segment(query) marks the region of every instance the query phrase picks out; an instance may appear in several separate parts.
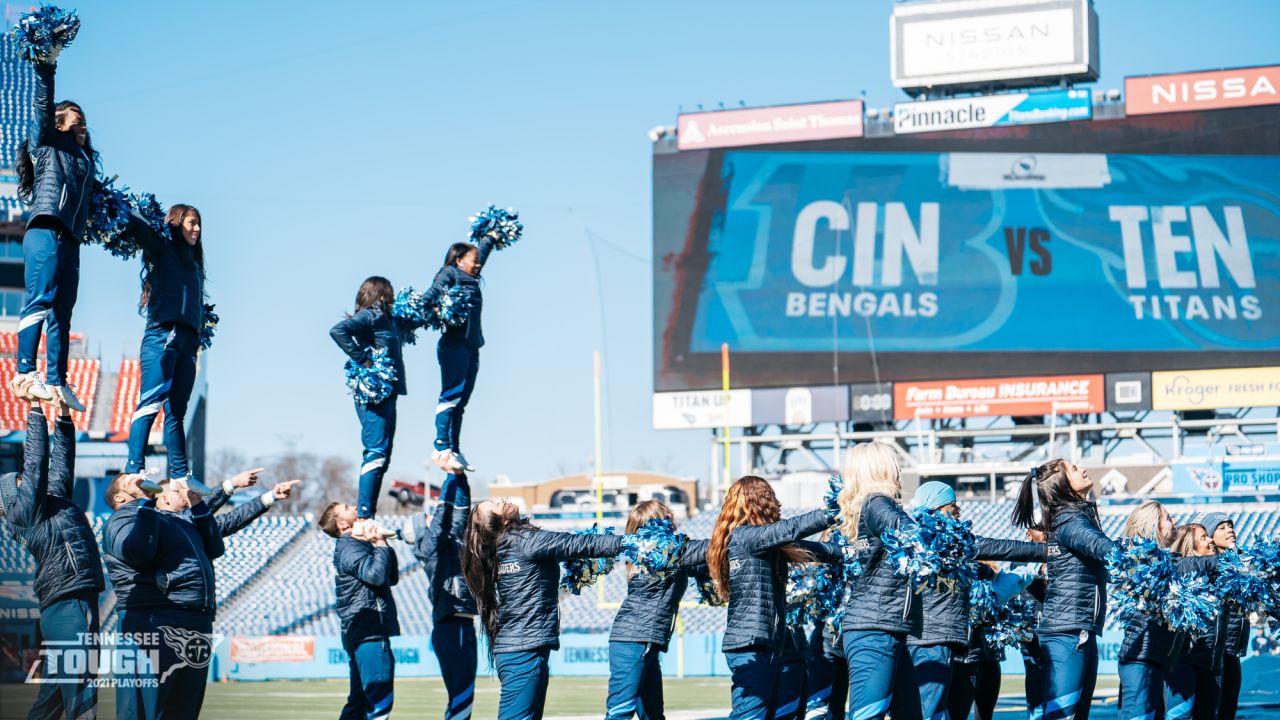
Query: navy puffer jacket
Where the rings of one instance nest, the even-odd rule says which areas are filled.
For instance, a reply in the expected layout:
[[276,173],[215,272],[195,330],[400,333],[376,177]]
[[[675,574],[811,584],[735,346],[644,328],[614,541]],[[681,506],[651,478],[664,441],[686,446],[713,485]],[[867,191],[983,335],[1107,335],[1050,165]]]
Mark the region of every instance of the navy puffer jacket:
[[786,563],[780,547],[827,528],[831,523],[824,510],[817,510],[766,525],[744,525],[734,529],[730,535],[727,549],[730,581],[727,623],[721,651],[729,652],[755,646],[778,649],[785,623]]
[[1223,661],[1227,646],[1229,613],[1219,613],[1217,620],[1209,633],[1203,637],[1189,639],[1186,648],[1179,661],[1197,670],[1215,673],[1220,673],[1223,667]]
[[28,228],[42,218],[52,218],[78,242],[82,239],[90,209],[90,198],[96,171],[95,162],[86,149],[77,144],[72,133],[57,131],[55,116],[55,65],[37,63],[34,67],[36,82],[31,119],[28,131],[27,146],[35,171],[32,199],[29,208]]
[[854,579],[849,603],[845,609],[843,631],[866,630],[906,634],[919,638],[922,630],[922,617],[920,603],[915,602],[915,593],[909,579],[896,573],[896,568],[887,562],[881,536],[883,532],[899,528],[907,529],[915,526],[915,522],[896,501],[884,495],[872,495],[864,502],[859,520],[858,535],[853,544],[862,573]]
[[545,647],[558,649],[560,628],[558,603],[559,563],[566,560],[617,556],[621,549],[622,536],[578,534],[545,531],[531,526],[522,526],[506,532],[499,542],[497,589],[498,608],[496,636],[491,643],[494,654],[532,650]]
[[[462,325],[449,327],[443,332],[442,337],[465,344],[474,349],[480,349],[484,344],[481,319],[483,299],[480,278],[469,275],[454,265],[448,265],[440,269],[434,279],[426,295],[427,305],[433,304],[453,286],[460,286],[470,299],[470,310],[467,320]],[[483,268],[494,247],[492,238],[484,237],[477,246],[477,263]]]
[[464,475],[449,474],[441,490],[441,500],[434,509],[431,523],[426,525],[424,515],[415,515],[412,521],[414,536],[414,555],[422,562],[429,581],[428,599],[432,606],[432,622],[437,623],[453,615],[461,614],[474,616],[477,612],[476,603],[463,577],[460,560],[465,530],[470,514],[469,483]]
[[1040,633],[1059,633],[1085,631],[1100,634],[1105,617],[1108,576],[1105,559],[1116,544],[1101,531],[1095,503],[1082,502],[1062,509],[1055,514],[1052,529],[1047,533],[1048,551],[1048,585],[1039,629]]
[[395,395],[407,395],[406,375],[402,352],[405,329],[402,322],[378,307],[369,307],[361,310],[335,324],[331,329],[330,336],[346,355],[359,365],[370,359],[369,349],[385,349],[393,364],[396,372]]
[[1243,657],[1246,652],[1250,629],[1250,624],[1247,616],[1239,607],[1233,605],[1226,610],[1227,618],[1227,632],[1225,644],[1225,652],[1235,657]]
[[678,568],[662,575],[634,572],[628,580],[626,597],[615,616],[609,638],[610,642],[650,643],[658,646],[660,652],[666,652],[673,630],[679,603],[687,588],[690,575],[705,566],[708,540],[689,540],[680,559]]
[[146,280],[149,284],[146,308],[146,315],[149,322],[158,324],[181,323],[199,332],[204,326],[205,275],[203,266],[196,258],[192,248],[185,247],[186,241],[181,236],[170,239],[160,235],[137,214],[130,214],[128,231],[142,248],[150,267]]
[[44,414],[36,409],[28,413],[22,480],[7,517],[38,565],[33,588],[42,610],[61,598],[80,593],[97,594],[104,589],[102,563],[96,539],[82,509],[72,502],[75,456],[75,427],[69,419],[59,418],[53,439],[51,459],[49,452],[48,425]]
[[[971,586],[967,583],[959,582],[953,588],[925,586],[919,592],[923,613],[923,625],[921,637],[909,640],[909,645],[926,646],[948,644],[964,647],[970,643],[969,608],[969,598]],[[976,537],[976,560],[998,560],[1020,562],[1041,562],[1045,559],[1046,547],[1043,543]],[[979,565],[979,576],[994,575],[986,565]]]
[[150,610],[163,612],[192,613],[212,619],[216,609],[215,575],[212,560],[223,555],[225,548],[220,530],[207,506],[202,502],[182,514],[158,510],[151,499],[140,499],[121,505],[112,514],[105,527],[103,537],[107,569],[117,597],[118,606],[127,610]]
[[348,533],[337,538],[334,551],[336,610],[340,622],[342,642],[345,648],[352,649],[365,641],[385,639],[400,634],[397,611],[391,588],[398,582],[398,558],[389,546],[376,546],[369,542],[351,537]]
[[[1188,638],[1185,633],[1175,632],[1162,622],[1151,617],[1149,613],[1139,610],[1132,613],[1124,621],[1124,632],[1117,660],[1122,663],[1141,662],[1154,664],[1166,670],[1171,670],[1182,653],[1186,650]],[[1204,557],[1179,558],[1177,564],[1180,572],[1208,572],[1216,565],[1217,555]]]

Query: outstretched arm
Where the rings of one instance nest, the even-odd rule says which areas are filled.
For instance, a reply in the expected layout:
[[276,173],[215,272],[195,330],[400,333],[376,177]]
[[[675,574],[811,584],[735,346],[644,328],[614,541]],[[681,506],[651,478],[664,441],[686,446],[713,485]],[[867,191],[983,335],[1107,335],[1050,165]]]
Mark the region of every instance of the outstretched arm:
[[1047,547],[1044,543],[990,538],[979,536],[976,539],[976,560],[999,560],[1019,562],[1044,562],[1047,557]]
[[526,551],[531,558],[558,561],[616,556],[621,551],[623,535],[613,535],[579,534],[539,530],[532,530],[526,532],[525,543]]
[[786,544],[793,543],[805,537],[821,531],[830,526],[832,522],[824,510],[815,510],[770,524],[757,526],[745,525],[735,529],[735,533],[743,533],[746,537],[739,541],[746,552],[755,553],[779,547]]
[[1106,560],[1109,553],[1116,547],[1116,543],[1108,537],[1097,526],[1083,520],[1064,523],[1062,528],[1058,530],[1056,537],[1059,544],[1078,556],[1089,558],[1101,562]]
[[40,520],[49,490],[48,428],[45,416],[38,405],[33,405],[28,414],[27,430],[24,446],[22,481],[8,514],[8,519],[16,528],[31,528]]
[[145,220],[135,212],[129,212],[128,221],[125,231],[125,235],[141,248],[145,254],[154,256],[160,252],[168,241],[163,237]]

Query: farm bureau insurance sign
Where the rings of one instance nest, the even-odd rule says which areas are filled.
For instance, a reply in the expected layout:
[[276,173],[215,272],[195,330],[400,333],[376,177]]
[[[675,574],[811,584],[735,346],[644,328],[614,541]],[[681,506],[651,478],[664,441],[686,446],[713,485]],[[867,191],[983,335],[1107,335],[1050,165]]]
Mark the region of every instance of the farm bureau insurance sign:
[[1102,375],[1027,377],[894,384],[894,416],[900,420],[987,416],[1059,414],[1101,412],[1104,408],[1104,384]]

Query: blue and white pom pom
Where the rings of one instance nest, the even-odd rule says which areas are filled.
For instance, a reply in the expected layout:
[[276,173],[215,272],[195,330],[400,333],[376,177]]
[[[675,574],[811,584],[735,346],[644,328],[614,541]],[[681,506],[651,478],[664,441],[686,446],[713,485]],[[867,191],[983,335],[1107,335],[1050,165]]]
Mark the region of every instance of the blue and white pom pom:
[[728,603],[720,597],[717,590],[717,586],[714,580],[708,572],[703,571],[696,575],[696,585],[699,596],[699,602],[705,605],[713,607],[723,607]]
[[397,378],[395,366],[384,348],[370,350],[371,367],[366,367],[348,358],[344,367],[346,382],[349,392],[356,401],[363,405],[377,404],[391,396],[394,391]]
[[981,627],[985,643],[992,649],[998,650],[1016,643],[1027,642],[1033,637],[1037,623],[1035,604],[1020,595],[1007,600],[1003,599],[992,580],[979,580],[971,584],[969,598],[970,608],[970,624],[975,627]]
[[1163,597],[1156,607],[1158,616],[1164,619],[1165,623],[1171,630],[1185,632],[1194,637],[1204,637],[1213,631],[1222,604],[1214,592],[1212,584],[1206,575],[1197,573],[1177,575],[1167,584]]
[[45,5],[22,16],[10,32],[17,44],[19,57],[35,64],[51,63],[55,61],[59,53],[75,39],[80,26],[80,20],[75,12],[63,10],[54,6]]
[[438,298],[436,304],[428,309],[427,326],[443,331],[451,327],[458,327],[466,323],[469,318],[473,303],[473,298],[470,290],[461,285],[453,285],[442,295]]
[[400,321],[403,329],[402,341],[406,344],[415,344],[417,338],[416,333],[417,329],[428,325],[428,310],[425,299],[425,293],[418,291],[410,285],[399,290],[394,299],[391,310],[392,316]]
[[[560,582],[560,590],[576,595],[580,594],[582,590],[594,584],[598,578],[611,572],[615,564],[614,558],[587,558],[566,561],[561,563],[563,572]],[[596,524],[589,529],[573,531],[573,534],[613,535],[613,528],[607,528],[602,532]]]
[[824,509],[828,518],[833,521],[839,517],[841,511],[838,500],[840,494],[843,488],[843,478],[838,475],[834,475],[829,478],[829,485],[828,489],[824,495]]
[[861,575],[863,570],[856,550],[840,530],[837,528],[832,530],[828,541],[840,546],[842,559],[839,564],[828,568],[832,580],[818,598],[819,608],[818,613],[824,621],[829,632],[841,633],[844,611],[850,600],[855,579]]
[[688,536],[677,531],[669,518],[662,517],[650,519],[633,533],[623,537],[621,556],[643,573],[662,575],[674,569],[682,556],[688,540]]
[[114,256],[126,259],[136,256],[141,248],[131,240],[127,231],[132,205],[127,188],[114,188],[114,178],[103,182],[94,182],[89,201],[89,212],[83,238],[83,243],[100,245]]
[[1164,598],[1170,583],[1178,574],[1171,554],[1154,540],[1146,538],[1129,538],[1121,541],[1108,555],[1107,562],[1113,611],[1120,619],[1126,619],[1136,613],[1152,613],[1157,611]]
[[952,589],[957,581],[972,582],[976,577],[973,562],[976,552],[976,545],[969,521],[958,521],[946,513],[920,508],[915,512],[916,525],[908,529],[897,529],[883,533],[881,538],[890,562],[897,566],[896,574],[911,578],[918,589],[924,586]]
[[1280,606],[1280,542],[1269,540],[1244,548],[1225,550],[1219,557],[1214,591],[1225,601],[1240,607],[1247,613],[1265,613],[1270,608]]
[[204,303],[204,321],[200,331],[198,342],[201,350],[206,350],[210,349],[219,321],[218,315],[214,312],[215,308],[214,304]]
[[468,218],[471,225],[468,240],[474,244],[478,244],[486,237],[490,238],[494,244],[495,249],[501,250],[509,247],[521,239],[524,228],[518,218],[518,213],[512,208],[499,208],[490,203],[486,208],[475,215]]
[[824,619],[822,596],[829,593],[829,588],[833,581],[828,566],[818,563],[792,563],[789,568],[786,590],[786,623],[790,626],[799,626],[817,623]]
[[130,193],[129,197],[133,212],[137,214],[160,236],[167,239],[171,238],[169,226],[165,221],[166,213],[154,194],[143,192],[138,193]]

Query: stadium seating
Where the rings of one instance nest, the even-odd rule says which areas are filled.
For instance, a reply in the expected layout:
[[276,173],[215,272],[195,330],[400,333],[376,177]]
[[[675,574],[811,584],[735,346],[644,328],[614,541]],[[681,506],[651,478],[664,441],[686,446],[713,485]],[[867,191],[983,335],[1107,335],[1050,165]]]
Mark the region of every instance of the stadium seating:
[[[136,359],[123,359],[120,364],[115,395],[112,403],[109,430],[109,434],[128,433],[132,418],[140,398],[140,361]],[[164,411],[157,414],[152,426],[155,433],[163,427]]]
[[[75,387],[78,396],[87,408],[84,412],[73,412],[72,417],[78,432],[87,432],[92,419],[100,375],[100,360],[92,358],[71,358],[68,367],[68,383]],[[27,403],[12,396],[7,390],[7,384],[17,371],[17,359],[12,357],[2,357],[0,361],[0,379],[6,386],[0,394],[0,429],[11,431],[24,431],[26,426]],[[41,358],[38,362],[38,372],[45,372],[45,361]]]

